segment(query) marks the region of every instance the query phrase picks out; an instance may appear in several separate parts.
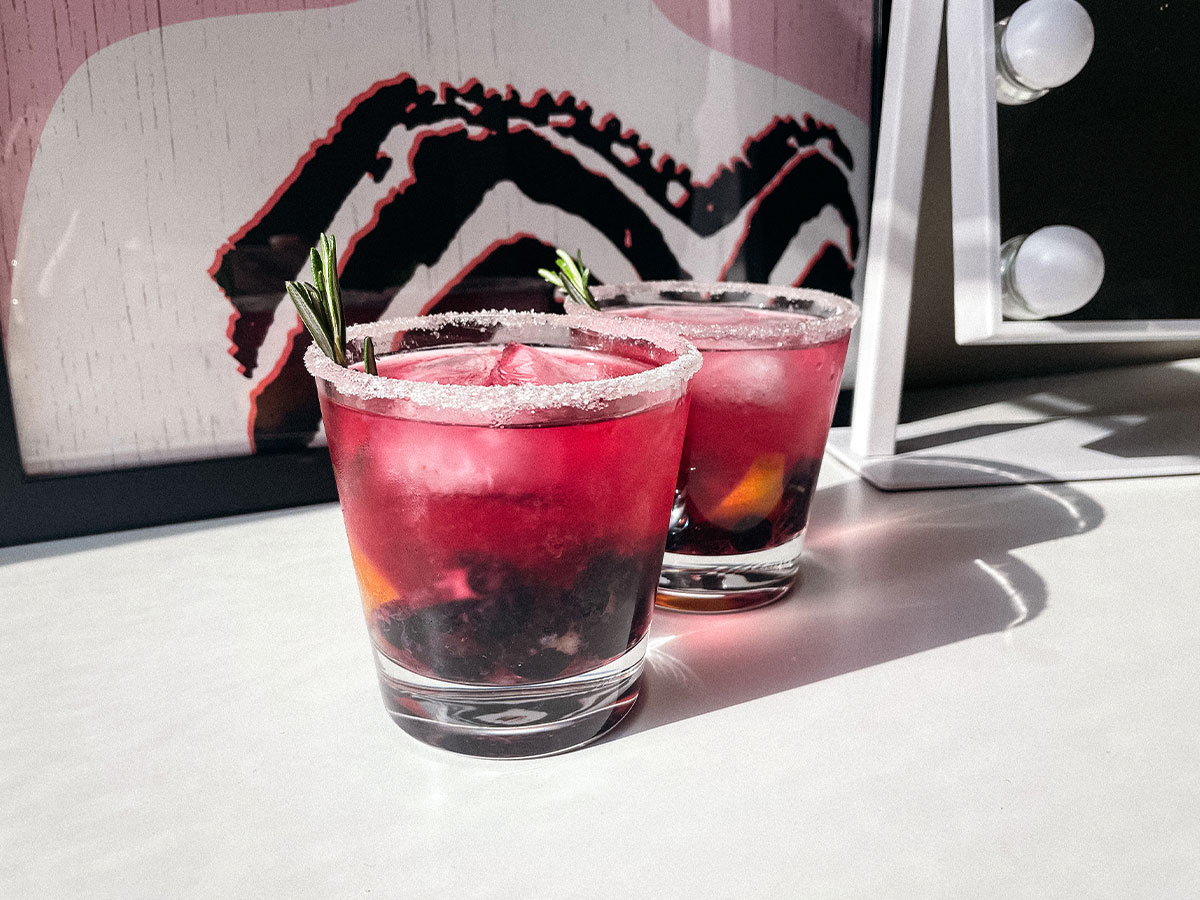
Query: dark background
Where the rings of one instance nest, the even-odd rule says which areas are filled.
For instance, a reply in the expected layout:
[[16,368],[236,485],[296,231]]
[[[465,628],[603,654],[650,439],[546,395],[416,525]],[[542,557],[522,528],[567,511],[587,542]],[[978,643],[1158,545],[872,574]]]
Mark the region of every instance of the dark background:
[[[1003,240],[1047,225],[1062,224],[1077,226],[1097,240],[1106,258],[1106,275],[1100,291],[1090,303],[1062,320],[1200,318],[1200,256],[1196,247],[1200,230],[1200,4],[1193,0],[1079,0],[1094,21],[1095,39],[1093,54],[1078,77],[1026,106],[998,106],[1000,205]],[[1019,0],[1004,0],[995,4],[997,22],[1020,6]]]

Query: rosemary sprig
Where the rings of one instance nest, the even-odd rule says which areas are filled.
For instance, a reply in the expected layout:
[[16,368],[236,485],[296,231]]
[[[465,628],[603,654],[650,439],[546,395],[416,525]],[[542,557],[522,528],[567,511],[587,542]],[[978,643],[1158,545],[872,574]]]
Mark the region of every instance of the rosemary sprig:
[[310,262],[314,283],[286,281],[285,287],[305,326],[320,349],[339,365],[346,366],[345,320],[337,271],[335,238],[323,233],[319,237],[317,247],[310,250]]
[[576,258],[572,258],[565,250],[556,249],[558,273],[543,268],[538,270],[538,274],[546,281],[563,291],[575,302],[596,310],[600,308],[588,286],[590,271],[583,263],[581,251],[577,250]]
[[[321,350],[339,365],[347,366],[345,318],[336,263],[336,243],[333,236],[322,233],[319,237],[317,247],[310,250],[310,263],[315,283],[297,282],[286,282],[285,287],[306,328]],[[378,375],[372,338],[364,338],[364,369],[369,374]]]

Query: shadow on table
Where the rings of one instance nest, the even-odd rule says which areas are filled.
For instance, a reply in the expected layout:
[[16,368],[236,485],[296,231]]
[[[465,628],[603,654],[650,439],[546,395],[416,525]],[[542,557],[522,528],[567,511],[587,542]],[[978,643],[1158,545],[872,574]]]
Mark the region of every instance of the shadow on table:
[[1036,427],[1064,418],[1085,419],[1109,434],[1084,445],[1089,450],[1125,459],[1164,457],[1200,458],[1200,444],[1194,423],[1200,410],[1200,372],[1192,361],[1176,361],[1057,375],[1005,380],[948,388],[930,388],[906,392],[900,421],[909,423],[1001,403],[1024,410],[1028,415],[1012,420],[1012,412],[997,412],[1003,421],[977,424],[897,441],[896,453],[909,453],[1003,433]]
[[1068,484],[1036,484],[884,494],[858,479],[821,489],[814,500],[801,583],[784,601],[756,610],[718,616],[656,611],[642,695],[634,711],[614,737],[688,718],[976,636],[1016,628],[1039,615],[1047,603],[1046,586],[1037,573],[1012,555],[1011,550],[1086,532],[1101,523],[1104,511],[1095,501]]

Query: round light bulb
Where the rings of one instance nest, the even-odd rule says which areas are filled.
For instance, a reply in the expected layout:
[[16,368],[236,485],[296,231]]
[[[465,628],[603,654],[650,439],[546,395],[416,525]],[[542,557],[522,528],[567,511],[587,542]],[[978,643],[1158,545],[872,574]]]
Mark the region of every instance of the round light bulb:
[[1103,253],[1095,240],[1085,232],[1072,226],[1056,225],[1042,228],[1027,236],[1021,236],[1008,240],[1001,249],[1002,313],[1008,319],[1035,320],[1068,314],[1082,307],[1095,296],[1104,278],[1105,266]]
[[1001,103],[1013,104],[1025,103],[1044,95],[1049,89],[1061,86],[1076,76],[1088,61],[1094,45],[1094,28],[1089,15],[1076,0],[1027,0],[1008,18],[997,24],[997,96]]
[[1065,84],[1081,71],[1091,54],[1094,42],[1093,24],[1086,10],[1075,0],[1029,0],[1017,9],[1009,19],[1002,42],[1008,62],[1019,79],[1027,86],[1036,89],[1047,89]]

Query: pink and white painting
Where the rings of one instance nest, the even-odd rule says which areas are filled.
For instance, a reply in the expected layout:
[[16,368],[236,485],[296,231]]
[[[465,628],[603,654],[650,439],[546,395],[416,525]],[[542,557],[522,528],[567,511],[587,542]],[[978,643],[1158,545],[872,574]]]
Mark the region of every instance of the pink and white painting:
[[322,440],[315,392],[298,359],[308,341],[283,291],[283,281],[306,275],[307,249],[322,230],[336,234],[349,317],[359,321],[420,311],[493,306],[537,307],[552,302],[532,272],[552,259],[552,247],[580,248],[602,282],[684,276],[813,285],[857,298],[860,288],[867,200],[873,1],[865,0],[600,0],[567,6],[522,0],[489,4],[450,0],[109,0],[51,3],[19,0],[0,9],[8,103],[0,105],[0,234],[6,261],[0,319],[23,465],[30,475],[89,471],[305,446]]

